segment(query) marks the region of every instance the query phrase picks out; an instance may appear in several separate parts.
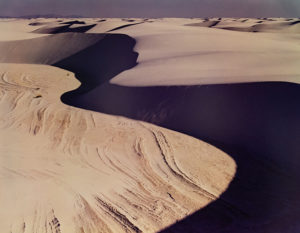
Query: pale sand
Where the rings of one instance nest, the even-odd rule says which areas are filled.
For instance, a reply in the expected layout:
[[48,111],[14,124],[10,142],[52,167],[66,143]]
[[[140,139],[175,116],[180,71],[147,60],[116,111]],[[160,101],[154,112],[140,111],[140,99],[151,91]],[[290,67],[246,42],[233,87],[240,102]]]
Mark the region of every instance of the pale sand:
[[1,144],[0,151],[1,157],[0,182],[1,192],[0,199],[1,207],[0,214],[1,232],[140,232],[154,232],[164,228],[212,202],[218,198],[226,188],[235,173],[235,163],[228,155],[205,143],[190,137],[145,123],[74,108],[62,104],[59,98],[61,94],[78,86],[76,79],[66,71],[46,66],[32,65],[2,64],[0,68],[1,72],[1,95],[0,110],[3,114],[1,118]]
[[135,38],[137,42],[135,49],[139,54],[138,62],[138,66],[123,73],[114,78],[110,83],[128,86],[185,85],[231,83],[252,82],[275,81],[283,81],[299,83],[300,68],[300,44],[298,43],[300,35],[296,33],[287,33],[283,28],[288,28],[297,27],[297,31],[300,32],[300,24],[292,26],[283,25],[277,33],[247,33],[230,30],[222,30],[213,28],[184,26],[188,24],[175,24],[162,21],[157,23],[137,25],[119,30],[118,32],[127,34]]
[[[105,36],[98,33],[120,33],[129,35],[138,41],[133,50],[139,53],[137,66],[127,70],[132,65],[126,65],[109,83],[127,86],[192,85],[201,84],[282,81],[299,83],[300,48],[298,31],[300,24],[287,25],[284,19],[275,19],[282,23],[270,26],[278,22],[265,20],[259,28],[262,32],[252,33],[247,29],[261,20],[251,19],[225,19],[208,29],[219,19],[211,19],[212,24],[202,19],[105,19],[81,19],[85,24],[73,23],[68,27],[62,27],[61,20],[68,22],[78,19],[32,19],[28,20],[1,20],[0,49],[0,72],[1,76],[0,93],[1,130],[0,161],[0,227],[2,232],[155,232],[163,229],[217,200],[233,211],[243,211],[219,197],[224,193],[235,175],[236,163],[230,156],[210,145],[192,137],[146,123],[71,107],[60,102],[60,95],[81,85],[72,72],[48,66],[53,65],[76,71],[76,67],[60,62],[102,42]],[[100,67],[85,73],[86,77],[98,75],[103,79]],[[45,65],[4,64],[8,63],[28,63]],[[105,83],[114,75],[110,76],[98,82]],[[78,79],[84,77],[84,73],[79,73]],[[86,32],[86,26],[94,26]],[[78,31],[92,34],[77,34]],[[64,31],[69,33],[57,34]]]

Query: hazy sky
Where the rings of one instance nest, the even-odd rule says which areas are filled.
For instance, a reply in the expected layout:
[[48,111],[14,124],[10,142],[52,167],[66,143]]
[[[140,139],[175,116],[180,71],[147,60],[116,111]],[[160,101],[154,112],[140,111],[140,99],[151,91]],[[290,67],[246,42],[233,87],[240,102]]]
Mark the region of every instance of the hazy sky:
[[92,17],[203,17],[207,16],[232,17],[295,17],[300,17],[300,0],[0,0],[0,15],[9,16],[18,16],[38,14],[78,15]]

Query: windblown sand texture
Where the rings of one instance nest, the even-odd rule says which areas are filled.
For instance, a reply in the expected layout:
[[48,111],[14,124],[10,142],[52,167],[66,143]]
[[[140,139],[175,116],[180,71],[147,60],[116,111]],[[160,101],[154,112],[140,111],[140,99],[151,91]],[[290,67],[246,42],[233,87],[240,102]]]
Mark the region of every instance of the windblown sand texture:
[[300,91],[300,20],[279,18],[249,19],[214,18],[210,19],[41,19],[0,19],[0,231],[4,233],[51,233],[142,232],[297,232],[300,228],[299,146],[300,142]]

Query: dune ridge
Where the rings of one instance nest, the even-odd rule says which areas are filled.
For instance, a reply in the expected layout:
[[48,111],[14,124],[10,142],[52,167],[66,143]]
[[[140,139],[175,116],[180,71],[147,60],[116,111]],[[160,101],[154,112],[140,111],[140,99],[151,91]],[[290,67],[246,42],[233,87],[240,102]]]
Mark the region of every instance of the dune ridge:
[[[76,90],[62,95],[63,102],[78,107],[115,115],[120,115],[135,119],[149,122],[190,135],[205,141],[221,149],[233,157],[238,166],[235,178],[226,191],[222,196],[229,204],[226,208],[221,202],[216,201],[204,210],[219,217],[209,218],[201,213],[191,221],[188,220],[178,227],[198,231],[208,224],[217,226],[213,229],[221,232],[224,216],[232,221],[239,221],[239,225],[228,226],[231,232],[247,232],[247,225],[253,226],[256,232],[273,232],[279,227],[275,224],[279,216],[283,220],[282,225],[287,231],[293,232],[293,229],[287,230],[289,225],[296,225],[299,218],[299,204],[297,200],[300,192],[297,188],[299,172],[299,128],[297,123],[300,116],[298,105],[300,101],[299,84],[274,82],[222,85],[138,87],[126,87],[105,82],[86,92]],[[175,226],[165,232],[181,232]],[[273,209],[282,209],[279,213]],[[269,226],[263,227],[267,221]],[[102,80],[101,76],[96,78]],[[276,192],[276,197],[272,194]],[[239,212],[235,213],[236,208]]]
[[45,27],[34,30],[33,33],[51,34],[63,33],[70,32],[78,32],[82,33],[86,32],[96,26],[96,24],[89,25],[83,26],[79,26],[73,27],[74,24],[79,24],[70,22],[72,23],[66,22],[68,23],[63,23],[66,25],[58,26],[54,26],[56,27],[50,26],[45,26]]
[[235,31],[246,32],[279,32],[281,31],[295,33],[300,33],[300,27],[296,26],[292,27],[300,23],[299,19],[294,18],[290,19],[275,19],[263,18],[258,20],[256,19],[242,19],[236,20],[228,19],[224,20],[220,19],[205,19],[201,22],[197,23],[186,24],[186,26],[213,27],[217,29],[222,29]]
[[[203,142],[181,134],[141,122],[137,122],[123,118],[110,116],[70,107],[61,103],[59,98],[62,93],[79,85],[75,79],[63,70],[34,65],[1,64],[1,112],[6,112],[6,116],[1,118],[1,142],[8,142],[1,145],[1,178],[0,185],[7,188],[0,196],[1,208],[0,215],[2,232],[10,232],[58,232],[155,232],[167,226],[218,198],[228,184],[235,171],[235,163],[226,154]],[[220,180],[215,185],[210,179]]]

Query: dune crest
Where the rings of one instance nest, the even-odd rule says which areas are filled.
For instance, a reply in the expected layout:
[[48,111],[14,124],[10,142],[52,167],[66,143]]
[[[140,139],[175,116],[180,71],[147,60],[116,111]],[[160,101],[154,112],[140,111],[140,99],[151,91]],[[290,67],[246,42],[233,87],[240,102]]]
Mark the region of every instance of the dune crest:
[[1,191],[0,200],[1,205],[0,218],[2,232],[139,232],[154,232],[162,229],[214,201],[224,192],[235,173],[235,163],[229,156],[210,145],[185,135],[144,123],[134,121],[119,117],[115,117],[67,106],[61,103],[59,97],[65,91],[76,88],[79,84],[70,72],[46,66],[33,65],[1,64],[0,111],[7,113],[1,117],[1,151],[0,186],[6,188]]

